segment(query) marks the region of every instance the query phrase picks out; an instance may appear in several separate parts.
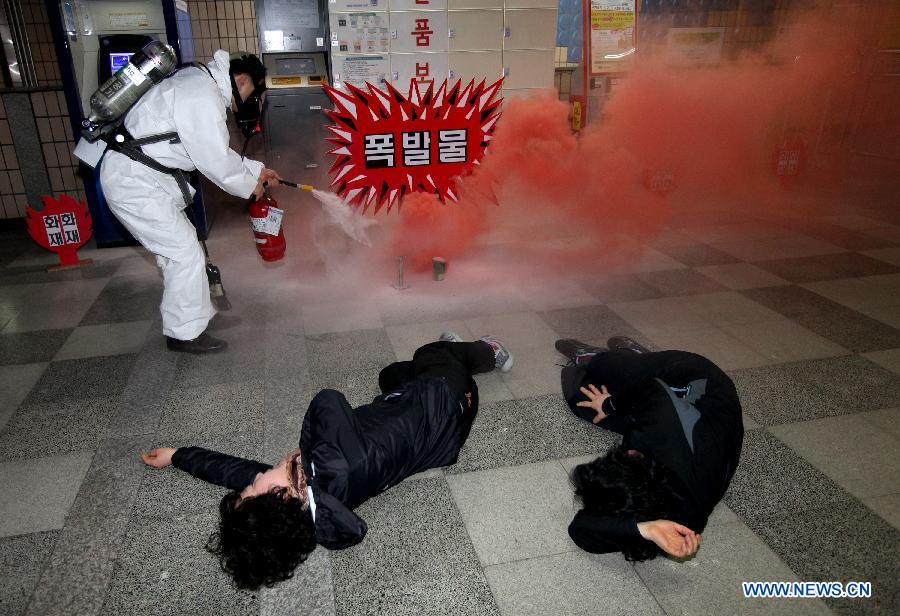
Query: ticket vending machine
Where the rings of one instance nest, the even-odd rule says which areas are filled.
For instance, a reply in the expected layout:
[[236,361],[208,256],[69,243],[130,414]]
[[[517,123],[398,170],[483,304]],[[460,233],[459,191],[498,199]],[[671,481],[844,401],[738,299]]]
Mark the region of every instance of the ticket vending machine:
[[[328,70],[326,41],[327,7],[326,0],[256,0],[257,20],[261,58],[267,70],[267,99],[263,125],[267,164],[289,180],[318,187],[327,187],[328,160],[325,124],[329,123],[325,111],[331,103],[321,85],[330,83]],[[281,191],[279,199],[301,199],[300,194]]]
[[267,104],[264,133],[269,164],[290,180],[319,187],[325,186],[327,181],[327,147],[325,126],[328,120],[324,112],[331,104],[321,85],[329,82],[325,53],[280,52],[273,54],[263,54],[263,60],[267,70]]

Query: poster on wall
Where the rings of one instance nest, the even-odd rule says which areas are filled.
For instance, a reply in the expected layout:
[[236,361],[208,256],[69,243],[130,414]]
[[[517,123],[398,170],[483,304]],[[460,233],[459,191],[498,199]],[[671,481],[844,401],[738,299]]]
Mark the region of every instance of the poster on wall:
[[385,82],[389,68],[388,55],[355,55],[347,56],[333,53],[332,58],[335,86],[341,88],[345,88],[345,84],[350,84],[359,87],[364,87],[368,83],[381,85]]
[[590,0],[590,71],[592,75],[614,73],[628,71],[634,64],[636,15],[635,10],[635,0]]
[[387,13],[334,13],[330,15],[332,51],[343,53],[388,53],[390,48],[389,38],[388,17]]
[[672,28],[667,32],[666,47],[666,63],[675,66],[694,67],[715,65],[720,62],[724,42],[725,28]]
[[356,11],[388,11],[388,0],[329,0],[329,14],[337,12]]
[[266,18],[269,23],[277,23],[282,30],[291,31],[301,29],[317,28],[319,24],[319,13],[317,0],[267,0],[265,6],[267,13]]

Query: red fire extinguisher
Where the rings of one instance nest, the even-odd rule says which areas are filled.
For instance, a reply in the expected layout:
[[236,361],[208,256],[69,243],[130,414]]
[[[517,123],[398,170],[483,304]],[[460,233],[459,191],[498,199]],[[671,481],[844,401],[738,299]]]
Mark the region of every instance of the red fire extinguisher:
[[253,231],[257,249],[263,261],[272,262],[277,261],[283,258],[286,250],[286,243],[284,231],[282,226],[283,210],[277,208],[277,202],[265,191],[262,197],[250,204],[250,221]]

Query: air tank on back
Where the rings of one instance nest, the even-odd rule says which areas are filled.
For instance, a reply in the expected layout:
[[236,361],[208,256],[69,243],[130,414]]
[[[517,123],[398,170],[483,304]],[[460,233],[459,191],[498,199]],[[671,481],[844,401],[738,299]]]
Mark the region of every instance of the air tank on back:
[[176,66],[177,60],[174,50],[168,44],[158,41],[152,41],[131,57],[128,62],[94,92],[90,99],[90,115],[83,123],[85,130],[84,136],[89,139],[99,137],[99,132],[95,132],[97,128],[121,117],[151,87],[169,75]]

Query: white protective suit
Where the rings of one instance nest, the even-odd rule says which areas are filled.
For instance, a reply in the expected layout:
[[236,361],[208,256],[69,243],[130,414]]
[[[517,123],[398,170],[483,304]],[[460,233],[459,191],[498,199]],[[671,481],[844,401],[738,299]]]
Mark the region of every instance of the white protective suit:
[[[103,192],[111,211],[146,249],[154,253],[164,278],[164,290],[161,307],[163,334],[181,340],[192,340],[204,331],[215,312],[210,299],[204,256],[196,231],[183,211],[185,202],[173,176],[158,172],[117,152],[110,151],[105,154],[100,176]],[[181,143],[164,142],[142,146],[143,152],[164,166],[189,171],[196,169],[225,191],[238,197],[249,198],[256,187],[263,163],[241,158],[229,145],[229,134],[226,123],[226,108],[230,107],[232,94],[228,52],[219,49],[208,66],[214,78],[200,67],[185,68],[151,88],[127,113],[124,125],[135,139],[176,130]]]

